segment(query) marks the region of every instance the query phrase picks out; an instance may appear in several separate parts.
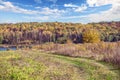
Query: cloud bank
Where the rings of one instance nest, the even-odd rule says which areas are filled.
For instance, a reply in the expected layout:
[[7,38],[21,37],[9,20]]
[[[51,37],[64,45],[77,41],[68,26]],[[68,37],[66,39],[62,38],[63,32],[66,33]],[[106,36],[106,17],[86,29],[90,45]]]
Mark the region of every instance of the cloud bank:
[[[73,21],[73,19],[76,19],[77,22],[84,22],[82,23],[92,22],[109,21],[114,21],[112,20],[119,21],[120,21],[120,0],[86,0],[85,3],[83,3],[79,5],[71,3],[64,3],[63,5],[57,5],[57,3],[58,0],[46,0],[49,2],[53,2],[51,3],[55,4],[58,6],[65,7],[61,9],[58,8],[60,7],[56,8],[51,8],[47,6],[32,6],[34,5],[30,6],[34,8],[35,9],[29,9],[18,6],[20,5],[15,5],[15,4],[9,1],[0,0],[0,11],[11,12],[16,13],[29,15],[27,16],[23,16],[23,18],[34,20],[47,21],[45,20],[49,21],[54,19],[55,20],[59,20],[63,21],[63,22],[68,20],[69,21]],[[101,7],[105,5],[111,5],[111,8],[104,11],[97,12],[93,13],[90,13],[84,14],[85,10],[87,13],[88,9],[92,8],[91,9],[91,10],[97,7]],[[34,0],[34,2],[41,4],[45,4],[41,2],[43,1],[42,0]]]

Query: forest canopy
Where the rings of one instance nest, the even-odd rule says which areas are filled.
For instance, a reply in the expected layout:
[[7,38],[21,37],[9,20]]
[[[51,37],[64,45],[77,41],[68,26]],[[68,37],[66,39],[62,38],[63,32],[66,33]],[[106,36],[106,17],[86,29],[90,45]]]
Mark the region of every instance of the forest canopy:
[[[92,43],[100,41],[111,42],[115,42],[120,40],[120,22],[109,22],[91,23],[86,24],[76,23],[70,23],[52,22],[48,22],[40,23],[36,22],[32,22],[30,23],[25,23],[7,24],[0,24],[0,43],[3,44],[22,44],[26,43],[33,44],[40,44],[48,42],[61,43],[67,43],[69,41],[75,43],[92,42]],[[86,32],[87,34],[84,33]],[[86,36],[88,37],[85,37]]]

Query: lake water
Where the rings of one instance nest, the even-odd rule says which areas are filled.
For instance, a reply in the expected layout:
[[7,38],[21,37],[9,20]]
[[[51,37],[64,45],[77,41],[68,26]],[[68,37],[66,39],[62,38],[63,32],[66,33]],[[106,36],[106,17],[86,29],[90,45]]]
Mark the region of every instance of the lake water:
[[[7,48],[3,47],[0,47],[0,51],[6,51],[9,50]],[[9,49],[12,50],[16,50],[16,47],[10,47]]]

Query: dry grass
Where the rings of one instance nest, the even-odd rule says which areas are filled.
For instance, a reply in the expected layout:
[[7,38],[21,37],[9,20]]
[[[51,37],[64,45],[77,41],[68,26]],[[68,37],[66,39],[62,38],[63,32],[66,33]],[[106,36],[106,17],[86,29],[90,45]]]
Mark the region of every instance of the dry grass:
[[34,47],[35,48],[41,49],[42,50],[51,52],[51,53],[63,55],[75,57],[82,57],[89,58],[97,60],[100,60],[114,64],[118,64],[116,65],[120,66],[120,42],[109,43],[101,42],[99,43],[93,43],[77,44],[71,44],[73,43],[69,44],[59,44],[49,43],[41,45]]

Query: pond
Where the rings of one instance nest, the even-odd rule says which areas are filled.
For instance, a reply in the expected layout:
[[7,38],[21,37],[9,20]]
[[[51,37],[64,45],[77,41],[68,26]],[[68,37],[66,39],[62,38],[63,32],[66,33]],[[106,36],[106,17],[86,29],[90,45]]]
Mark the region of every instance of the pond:
[[16,50],[16,47],[10,47],[8,48],[4,47],[0,47],[0,51],[7,51],[8,49],[11,50]]

